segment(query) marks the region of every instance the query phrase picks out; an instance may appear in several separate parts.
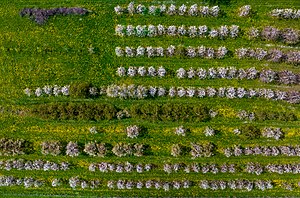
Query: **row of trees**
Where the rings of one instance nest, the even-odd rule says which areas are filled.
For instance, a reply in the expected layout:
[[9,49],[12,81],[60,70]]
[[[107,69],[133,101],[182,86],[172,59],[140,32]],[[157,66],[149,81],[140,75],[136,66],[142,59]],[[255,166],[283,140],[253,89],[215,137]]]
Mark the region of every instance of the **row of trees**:
[[[240,30],[239,26],[235,25],[227,26],[228,25],[223,25],[217,28],[210,28],[205,25],[199,26],[184,26],[186,25],[177,26],[173,25],[169,26],[165,26],[160,24],[156,26],[154,25],[136,25],[138,26],[129,25],[125,26],[125,25],[118,24],[115,28],[115,34],[122,37],[125,36],[150,37],[165,36],[163,35],[172,36],[179,36],[198,37],[226,39],[227,38],[236,38],[239,36]],[[294,44],[298,43],[300,38],[299,31],[291,28],[279,29],[275,27],[271,26],[267,26],[261,29],[255,27],[251,27],[246,33],[250,39],[255,39],[259,38],[263,40],[274,41],[280,41],[289,44]]]
[[[137,181],[120,179],[118,180],[108,180],[106,186],[110,189],[128,190],[135,189],[154,189],[158,190],[161,189],[167,191],[171,190],[186,189],[195,186],[196,182],[188,180],[175,180],[171,181],[161,180],[153,179],[155,180],[135,180]],[[201,180],[198,185],[201,189],[206,190],[210,189],[213,190],[223,190],[227,189],[236,190],[244,190],[251,191],[255,189],[262,190],[262,191],[272,189],[275,187],[274,182],[269,180],[246,180],[239,179],[235,180]],[[39,179],[35,179],[30,177],[21,178],[13,176],[5,176],[1,175],[0,178],[0,187],[24,186],[26,188],[37,188],[45,186],[47,182]],[[78,176],[75,176],[68,179],[68,185],[74,190],[79,188],[84,189],[94,189],[98,188],[102,186],[102,182],[98,179],[94,179],[90,180],[82,179]],[[55,178],[50,181],[52,187],[58,187],[64,183],[60,178]],[[287,182],[283,182],[281,187],[288,190],[293,190],[292,184]]]
[[300,63],[300,51],[290,51],[284,52],[278,49],[271,49],[267,51],[260,48],[253,49],[249,48],[239,48],[235,50],[235,54],[237,58],[241,59],[246,58],[251,58],[259,60],[265,60],[273,62],[284,62],[292,64],[297,65]]
[[107,97],[126,99],[132,98],[135,99],[144,99],[148,97],[165,97],[165,96],[182,98],[183,97],[196,97],[200,98],[207,97],[216,97],[232,99],[239,98],[255,98],[253,97],[264,98],[274,100],[281,100],[286,101],[290,103],[300,103],[300,93],[295,91],[286,92],[279,90],[274,90],[262,88],[252,89],[248,89],[241,87],[236,88],[232,87],[223,87],[215,88],[209,87],[205,88],[185,87],[171,87],[168,89],[164,87],[147,87],[140,85],[139,86],[133,85],[124,85],[109,85],[106,90]]
[[167,15],[174,16],[172,15],[191,16],[201,16],[206,17],[210,16],[212,17],[216,17],[218,16],[220,12],[220,8],[217,6],[210,7],[208,6],[199,6],[196,4],[190,5],[192,6],[187,6],[183,3],[182,5],[177,7],[173,4],[167,6],[164,4],[158,5],[160,6],[151,5],[147,7],[141,4],[135,5],[133,1],[126,6],[118,6],[114,7],[114,10],[117,15],[127,14],[134,15],[132,14],[153,15]]
[[[44,155],[49,155],[56,156],[62,154],[63,152],[68,156],[74,157],[79,155],[81,152],[81,148],[83,147],[83,151],[87,154],[91,156],[95,156],[102,157],[106,156],[109,150],[107,149],[111,148],[112,153],[120,157],[129,155],[142,156],[144,151],[144,145],[140,144],[136,144],[118,143],[112,147],[112,146],[104,143],[90,142],[86,143],[84,146],[78,145],[78,143],[70,141],[65,147],[62,142],[56,141],[45,141],[41,143],[41,153]],[[51,162],[45,162],[41,160],[30,161],[18,160],[8,160],[8,161],[0,163],[0,168],[3,168],[9,170],[13,168],[16,169],[34,170],[36,169],[53,170],[68,169],[68,164],[65,162],[61,163],[61,167],[57,163]],[[34,150],[31,143],[21,139],[13,140],[15,139],[2,138],[0,141],[0,154],[6,156],[28,154],[34,152]],[[1,166],[5,164],[4,168]]]
[[181,78],[185,78],[192,79],[197,77],[200,79],[214,79],[218,78],[225,79],[246,79],[251,80],[256,79],[259,75],[259,71],[255,68],[253,67],[245,69],[242,68],[238,69],[235,67],[213,67],[206,69],[201,67],[197,68],[195,68],[191,67],[187,70],[183,68],[179,68],[176,72],[176,76],[181,79]]
[[[248,162],[245,167],[241,166],[237,168],[235,164],[201,164],[197,163],[187,164],[184,163],[164,164],[163,167],[164,172],[169,173],[167,174],[183,171],[186,173],[191,173],[191,172],[204,174],[209,173],[217,174],[218,173],[234,173],[238,170],[244,168],[244,171],[248,173],[259,175],[265,172],[283,174],[289,173],[296,174],[300,174],[300,164],[295,163],[293,164],[271,164],[263,165],[259,163]],[[62,170],[64,171],[69,170],[69,163],[65,162],[58,164],[54,162],[40,160],[29,161],[31,160],[16,159],[11,160],[2,160],[0,163],[0,169],[9,171],[13,169],[22,170],[33,170],[56,171]],[[141,173],[152,170],[158,167],[157,165],[139,163],[135,164],[127,162],[123,163],[114,163],[102,162],[100,163],[91,163],[89,166],[89,171],[93,172],[98,171],[105,173],[105,172],[128,173],[134,172]]]
[[177,163],[173,164],[164,164],[163,168],[164,172],[168,173],[169,174],[173,172],[175,172],[176,173],[180,171],[184,171],[186,173],[192,173],[190,172],[197,173],[204,173],[202,174],[211,173],[216,174],[220,172],[221,173],[235,173],[237,169],[235,164],[226,164],[226,163],[221,165],[213,164],[204,164],[194,163],[190,164],[180,163]]
[[30,177],[21,178],[13,176],[7,176],[1,175],[0,178],[0,187],[5,186],[11,187],[12,186],[24,186],[25,188],[29,188],[33,187],[38,188],[44,185],[45,182],[41,180],[32,178]]
[[246,147],[242,147],[238,145],[234,145],[236,146],[225,148],[223,151],[225,156],[227,157],[236,156],[240,156],[244,155],[248,156],[251,155],[256,156],[254,155],[271,156],[277,156],[281,155],[286,156],[300,156],[300,147],[299,145],[291,146],[284,146],[286,145],[280,146],[258,146]]
[[[186,173],[191,173],[191,172],[204,174],[209,173],[217,174],[218,173],[234,173],[242,169],[248,173],[259,175],[265,172],[283,174],[289,173],[296,174],[300,174],[300,164],[295,163],[283,164],[271,164],[263,165],[259,163],[249,162],[244,167],[242,165],[238,167],[234,164],[227,164],[225,163],[220,165],[216,164],[204,164],[194,163],[190,164],[180,163],[169,164],[169,163],[163,165],[163,171],[169,174],[183,171]],[[9,159],[0,161],[0,169],[4,170],[9,171],[13,169],[22,170],[33,170],[54,171],[58,171],[60,170],[65,171],[70,169],[70,164],[66,162],[61,162],[60,164],[53,162],[40,160],[40,159],[32,161],[31,160],[15,159]],[[123,163],[114,163],[102,162],[100,163],[91,163],[89,166],[89,171],[93,172],[98,171],[105,173],[105,172],[128,173],[134,172],[141,173],[152,170],[159,166],[152,164],[135,163],[135,164],[127,162]]]
[[141,181],[121,180],[116,180],[118,181],[112,180],[111,180],[107,182],[107,187],[111,189],[115,188],[118,189],[143,189],[141,188],[151,189],[153,188],[158,190],[161,189],[168,191],[171,189],[177,190],[181,188],[188,188],[192,186],[193,184],[192,182],[187,180],[181,181],[176,180],[172,181],[153,180]]
[[220,165],[216,164],[207,164],[191,163],[193,164],[177,163],[172,164],[168,163],[164,164],[163,167],[164,172],[168,173],[168,174],[181,172],[182,171],[186,173],[204,173],[202,174],[211,173],[215,174],[222,173],[234,173],[242,171],[253,174],[259,175],[265,172],[271,173],[288,174],[286,173],[296,174],[300,174],[300,164],[298,163],[280,164],[276,164],[270,163],[266,165],[261,164],[259,163],[249,162],[246,164],[239,164],[239,167],[235,164],[227,164],[225,163]]
[[116,70],[117,75],[121,77],[126,76],[132,77],[139,76],[149,76],[154,77],[156,76],[161,77],[165,77],[166,73],[166,69],[165,68],[161,66],[158,68],[157,69],[152,66],[148,67],[142,67],[144,66],[137,67],[131,66],[127,69],[124,67],[118,67],[117,72]]
[[53,171],[57,171],[62,170],[64,171],[69,170],[69,168],[70,164],[68,162],[64,162],[58,163],[50,161],[46,161],[39,159],[32,161],[33,160],[15,159],[9,159],[7,160],[1,160],[0,163],[0,169],[3,169],[9,171],[13,169],[22,170],[36,170]]
[[300,38],[299,34],[299,30],[296,30],[291,28],[279,29],[275,27],[269,26],[267,26],[260,30],[257,28],[253,27],[249,29],[248,34],[249,38],[251,39],[260,38],[264,40],[273,41],[281,41],[288,44],[294,44],[298,43]]
[[129,25],[125,26],[125,25],[118,24],[115,28],[115,34],[118,36],[126,36],[149,37],[154,37],[166,35],[171,36],[179,36],[200,37],[204,37],[224,39],[227,38],[235,38],[239,36],[239,26],[235,25],[227,26],[228,25],[223,25],[217,28],[209,28],[205,25],[199,26],[184,26],[186,25],[177,26],[173,25],[169,26],[165,26],[160,24],[156,26],[152,25],[136,25],[138,26]]
[[261,82],[268,83],[274,82],[276,83],[289,85],[294,84],[299,84],[300,81],[299,74],[296,74],[291,71],[286,70],[282,71],[278,71],[278,72],[270,70],[264,70],[260,72],[260,74],[259,78]]
[[[187,70],[183,68],[179,68],[176,72],[176,76],[181,79],[184,78],[192,79],[197,77],[200,79],[219,79],[217,78],[226,79],[237,79],[241,80],[245,79],[249,80],[258,79],[262,82],[267,83],[274,83],[290,85],[293,84],[298,84],[300,81],[299,75],[291,71],[286,70],[280,71],[276,71],[269,69],[265,69],[261,71],[258,70],[254,67],[248,68],[246,69],[242,68],[238,69],[235,67],[212,67],[207,69],[203,68],[195,68],[191,67]],[[125,67],[118,67],[117,72],[116,70],[117,75],[122,77],[125,76],[133,77],[138,76],[144,77],[145,76],[155,77],[156,76],[161,77],[165,77],[167,71],[162,66],[156,69],[152,66],[144,68],[143,66],[139,67],[130,66],[127,70]],[[174,75],[172,71],[170,71],[170,75]]]
[[169,57],[178,56],[192,58],[201,58],[214,59],[216,58],[221,59],[225,57],[228,52],[227,48],[223,46],[220,47],[216,49],[210,47],[200,46],[196,47],[188,46],[189,47],[182,46],[178,46],[176,47],[172,45],[171,45],[166,48],[160,47],[154,47],[150,46],[142,47],[144,46],[132,47],[128,46],[121,48],[123,47],[116,47],[115,49],[115,53],[117,57],[146,57],[150,58],[157,57]]
[[70,89],[70,85],[66,85],[62,87],[61,87],[57,85],[52,86],[48,85],[43,86],[45,87],[39,87],[34,90],[32,90],[28,88],[24,89],[24,93],[28,96],[34,95],[38,97],[43,96],[50,96],[52,95],[57,96],[61,95],[68,96],[70,95],[69,90]]
[[[232,38],[236,38],[239,36],[240,30],[239,26],[235,25],[227,26],[228,25],[223,25],[217,28],[209,28],[205,25],[199,26],[187,26],[183,25],[179,26],[172,25],[168,26],[164,26],[160,24],[156,26],[152,25],[139,25],[135,26],[131,25],[126,25],[128,26],[118,24],[115,28],[115,34],[122,37],[125,36],[150,37],[165,36],[163,35],[172,36],[178,36],[199,37],[217,38],[221,39]],[[299,31],[291,28],[279,29],[272,26],[268,26],[261,29],[255,27],[251,27],[247,32],[248,37],[251,39],[255,39],[259,38],[264,40],[273,41],[280,41],[289,44],[295,44],[299,42]]]
[[300,174],[300,164],[295,163],[293,164],[271,164],[263,165],[259,163],[250,162],[246,164],[245,171],[248,173],[259,175],[263,173],[264,172],[274,173],[283,174],[289,173],[294,174]]
[[223,190],[227,189],[236,190],[244,190],[251,191],[255,189],[258,189],[263,191],[265,190],[272,189],[274,186],[273,182],[268,180],[257,180],[253,181],[247,180],[227,180],[229,181],[221,180],[203,180],[199,182],[199,187],[206,190],[208,189],[215,190]]
[[[144,152],[145,146],[141,144],[140,144],[118,143],[113,146],[103,143],[91,142],[87,142],[83,147],[83,151],[88,155],[93,157],[97,156],[98,157],[103,157],[107,155],[109,151],[110,148],[112,152],[112,153],[119,157],[131,155],[140,156],[142,156]],[[45,155],[51,155],[55,156],[60,154],[61,153],[63,148],[61,142],[55,141],[46,141],[42,143],[42,153]],[[82,146],[81,146],[76,142],[74,142],[70,141],[66,146],[64,150],[66,155],[71,157],[75,157],[79,155],[81,152]]]
[[183,68],[179,68],[176,72],[176,76],[179,78],[187,78],[191,79],[197,77],[200,79],[214,79],[218,78],[227,79],[237,79],[241,80],[243,79],[252,80],[257,78],[261,81],[265,83],[273,83],[273,82],[281,84],[288,84],[286,85],[294,84],[298,84],[300,81],[299,74],[295,74],[294,72],[286,70],[282,71],[274,71],[269,69],[265,69],[261,71],[257,70],[253,67],[245,69],[242,68],[238,69],[234,67],[218,67],[216,68],[212,67],[207,69],[203,68],[199,68],[195,69],[191,67],[187,71]]
[[[150,146],[137,143],[117,143],[113,146],[109,144],[93,142],[89,142],[82,146],[75,142],[70,141],[65,148],[65,153],[67,156],[74,157],[78,156],[81,152],[82,149],[87,155],[95,157],[95,156],[102,157],[106,156],[110,151],[115,155],[119,157],[135,155],[133,156],[142,156],[150,151]],[[261,146],[245,147],[237,146],[225,148],[223,151],[225,156],[229,157],[231,156],[252,155],[275,156],[281,155],[290,156],[300,156],[300,148],[299,144],[294,146]],[[172,145],[170,154],[176,157],[189,152],[193,158],[204,157],[210,157],[214,155],[215,151],[215,146],[211,143],[192,143],[190,148],[177,144]],[[60,167],[57,163],[51,162],[44,162],[40,160],[23,162],[23,160],[14,160],[1,163],[8,165],[2,168],[9,169],[13,168],[17,169],[21,168],[22,169],[34,170],[35,168],[51,170],[68,169],[68,164],[64,162]],[[266,137],[277,139],[282,137],[283,133],[280,128],[264,127],[261,133],[257,127],[249,125],[245,125],[238,132],[248,138],[258,138],[261,134]],[[42,148],[42,153],[55,156],[60,154],[62,150],[61,143],[56,141],[48,141],[41,143],[48,146]],[[212,130],[208,127],[203,131],[207,134],[206,130]],[[54,153],[50,152],[52,148],[55,152]],[[10,155],[14,155],[11,152]]]
[[[218,78],[227,79],[243,79],[252,80],[257,78],[261,81],[265,83],[276,83],[289,85],[294,84],[298,84],[300,81],[299,75],[287,70],[281,71],[266,70],[258,71],[253,67],[246,69],[237,69],[234,67],[224,68],[226,67],[210,68],[209,69],[199,68],[195,69],[191,67],[188,71],[183,68],[179,68],[176,72],[176,76],[179,78],[187,78],[192,79],[196,77],[200,79],[214,79]],[[47,85],[42,88],[39,87],[32,91],[31,89],[27,88],[23,91],[29,97],[33,95],[38,97],[47,96],[57,96],[62,95],[67,96],[71,95],[73,97],[95,97],[100,95],[107,94],[108,90],[111,86],[99,88],[93,87],[88,83],[77,83],[79,84],[68,85],[61,88],[55,85],[51,86]],[[131,66],[127,70],[123,67],[119,67],[117,70],[117,74],[120,76],[126,76],[133,77],[137,75],[142,76],[148,76],[155,77],[153,76],[164,77],[166,74],[166,70],[162,67],[158,68],[157,70],[152,66],[147,69],[143,67],[138,67],[138,68]],[[151,90],[150,95],[155,91],[156,90]],[[132,88],[135,85],[131,85]]]
[[298,9],[285,8],[287,9],[273,9],[270,13],[270,15],[277,18],[286,19],[299,19],[300,17],[300,9],[296,10]]
[[[186,47],[182,46],[176,46],[171,45],[167,48],[159,47],[145,46],[147,47],[139,46],[137,48],[128,46],[121,48],[123,47],[116,47],[115,52],[116,56],[121,57],[146,57],[150,58],[157,57],[169,57],[178,56],[190,58],[196,58],[196,57],[212,59],[215,58],[220,58],[218,59],[224,58],[227,54],[229,50],[225,47],[220,47],[216,49],[209,47],[202,46],[194,47],[190,46]],[[267,51],[261,48],[252,49],[250,48],[236,48],[235,53],[236,57],[240,59],[247,58],[251,58],[259,60],[265,60],[273,62],[284,62],[296,65],[300,64],[299,51],[287,51],[285,52],[278,49],[271,49]]]
[[[100,185],[100,181],[96,179],[97,180],[89,180],[89,181],[82,179],[79,178],[79,176],[74,176],[76,177],[71,177],[69,180],[69,186],[74,189],[77,189],[75,188],[80,187],[82,189],[88,189],[86,188],[94,189],[99,187]],[[56,180],[57,183],[54,183],[56,187],[57,186],[59,185],[59,180]],[[52,185],[53,187],[53,183],[52,181]]]
[[152,164],[147,164],[139,163],[135,164],[127,162],[123,163],[114,163],[102,162],[100,163],[91,163],[89,166],[89,171],[95,172],[96,170],[102,172],[115,172],[120,173],[127,172],[127,173],[132,172],[143,173],[141,172],[147,171],[147,172],[153,169],[154,168]]

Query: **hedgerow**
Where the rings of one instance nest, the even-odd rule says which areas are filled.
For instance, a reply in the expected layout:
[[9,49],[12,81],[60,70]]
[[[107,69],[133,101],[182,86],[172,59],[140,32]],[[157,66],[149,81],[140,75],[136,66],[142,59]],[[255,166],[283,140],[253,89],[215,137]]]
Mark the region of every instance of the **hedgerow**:
[[50,103],[52,104],[47,104],[39,105],[32,109],[32,114],[37,115],[43,118],[51,119],[64,120],[103,120],[105,119],[110,120],[116,118],[117,108],[110,104],[99,104],[77,103],[63,103],[65,104],[57,103]]
[[[32,114],[46,119],[69,120],[106,120],[117,119],[117,112],[123,111],[127,109],[120,109],[115,106],[111,104],[87,103],[52,103],[48,104],[44,104],[35,106],[31,111]],[[200,105],[182,105],[174,103],[167,103],[165,104],[135,104],[130,106],[128,110],[131,118],[136,119],[154,120],[171,121],[181,120],[190,121],[207,121],[210,119],[209,110],[207,107]]]
[[23,17],[27,16],[28,17],[35,22],[40,25],[45,24],[48,19],[50,16],[61,15],[84,15],[88,13],[89,12],[87,9],[78,7],[74,7],[72,8],[56,8],[50,9],[32,8],[25,8],[20,11],[20,16]]
[[133,1],[127,5],[122,5],[124,6],[117,5],[114,9],[114,10],[117,15],[127,14],[134,15],[132,14],[148,15],[146,14],[160,16],[164,15],[168,15],[172,16],[177,15],[184,16],[182,15],[189,16],[193,16],[212,17],[217,17],[219,14],[220,10],[219,6],[211,6],[213,7],[205,6],[199,6],[195,4],[188,6],[184,4],[178,7],[176,5],[172,4],[168,6],[164,4],[160,5],[151,5],[148,7],[142,4],[135,5]]

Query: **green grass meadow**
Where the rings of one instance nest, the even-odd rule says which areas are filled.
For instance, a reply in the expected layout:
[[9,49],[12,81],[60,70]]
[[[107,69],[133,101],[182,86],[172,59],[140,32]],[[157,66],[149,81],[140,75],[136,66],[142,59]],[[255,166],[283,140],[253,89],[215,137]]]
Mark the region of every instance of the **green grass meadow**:
[[[191,67],[227,67],[246,68],[253,67],[257,69],[290,70],[300,74],[299,67],[284,63],[273,63],[266,61],[249,60],[245,59],[241,60],[231,57],[210,60],[206,59],[172,58],[120,58],[115,55],[115,46],[164,46],[174,45],[218,47],[225,46],[233,53],[236,48],[245,47],[270,49],[270,45],[274,48],[284,49],[284,43],[248,39],[246,33],[242,31],[242,36],[235,39],[228,38],[224,40],[203,38],[175,37],[165,36],[152,38],[126,37],[119,37],[114,34],[116,24],[149,25],[206,25],[210,27],[218,27],[222,25],[238,25],[243,30],[252,27],[274,26],[280,28],[292,28],[300,30],[300,20],[277,20],[267,14],[274,8],[289,8],[300,9],[300,0],[232,0],[230,6],[220,5],[220,9],[227,14],[217,18],[209,17],[167,16],[115,15],[114,6],[127,4],[131,1],[122,0],[0,0],[0,138],[21,138],[33,142],[34,153],[18,156],[0,156],[0,160],[16,158],[29,159],[42,159],[56,162],[67,161],[73,165],[69,171],[24,171],[15,170],[7,171],[0,168],[0,175],[12,175],[18,177],[25,177],[29,176],[46,181],[46,186],[39,188],[9,187],[0,187],[0,197],[9,197],[287,197],[300,197],[300,187],[295,186],[300,180],[299,175],[264,173],[258,176],[244,172],[211,174],[181,172],[168,174],[163,171],[163,163],[226,163],[245,164],[252,161],[264,164],[273,163],[299,163],[299,157],[288,157],[284,156],[270,157],[256,156],[226,157],[220,153],[223,148],[235,145],[249,146],[254,145],[300,145],[300,106],[282,101],[271,101],[264,99],[184,98],[171,99],[167,97],[141,100],[123,100],[115,98],[100,97],[95,99],[77,99],[64,96],[38,97],[28,97],[22,91],[28,87],[33,89],[47,85],[65,85],[77,82],[88,82],[98,87],[113,84],[134,84],[174,87],[181,86],[208,87],[239,86],[249,88],[265,88],[300,91],[300,85],[289,86],[274,84],[265,84],[258,80],[233,80],[215,79],[211,80],[181,79],[168,75],[164,78],[118,77],[115,70],[121,66],[163,66],[167,71],[174,72],[181,67],[187,69]],[[67,102],[110,103],[120,107],[128,107],[133,104],[162,103],[202,104],[219,111],[219,115],[207,122],[169,122],[133,119],[93,121],[57,120],[46,120],[27,114],[29,110],[40,104]],[[90,141],[106,142],[113,145],[118,142],[139,143],[151,146],[151,154],[143,157],[117,157],[112,155],[102,158],[89,156],[83,153],[73,158],[63,155],[55,156],[43,156],[40,151],[40,143],[47,140],[58,140],[64,142],[77,141],[81,146]],[[298,116],[298,121],[283,121],[273,120],[252,122],[253,125],[260,127],[280,127],[285,133],[285,137],[278,141],[263,138],[251,140],[234,135],[232,130],[248,123],[238,119],[235,115],[240,110],[254,111],[259,109],[292,112]],[[186,179],[195,181],[196,185],[188,189],[172,190],[166,192],[162,189],[120,190],[106,188],[107,181],[120,179],[142,180],[157,179],[170,181]],[[250,192],[241,190],[202,190],[196,182],[204,179],[211,180],[250,179],[268,179],[274,181],[276,187],[267,191],[254,190]],[[53,16],[43,25],[38,25],[27,18],[19,15],[20,10],[27,7],[50,8],[75,6],[92,10],[87,16]],[[160,168],[146,173],[110,173],[92,172],[88,170],[89,163],[102,161],[113,162],[137,162],[157,164]],[[213,142],[217,147],[217,153],[214,157],[191,159],[190,155],[174,158],[170,153],[171,145],[177,143],[188,147],[191,142]],[[67,182],[69,178],[77,175],[84,180],[99,179],[102,187],[96,189],[72,189]],[[135,124],[147,128],[147,135],[137,139],[128,139],[124,131],[126,127]],[[160,3],[180,5],[203,4],[199,1],[159,1],[141,0],[135,2],[147,5],[156,5]],[[238,8],[248,3],[256,13],[249,18],[238,17],[237,12]],[[174,129],[181,125],[191,129],[191,133],[183,138],[174,134]],[[207,125],[219,130],[219,134],[212,137],[204,137],[203,130]],[[51,187],[52,178],[61,178],[65,183],[59,187]],[[294,184],[294,191],[288,191],[279,186],[286,181]],[[90,134],[89,128],[95,126],[102,130],[99,134]],[[291,48],[299,51],[299,42]],[[88,51],[93,48],[94,54]]]

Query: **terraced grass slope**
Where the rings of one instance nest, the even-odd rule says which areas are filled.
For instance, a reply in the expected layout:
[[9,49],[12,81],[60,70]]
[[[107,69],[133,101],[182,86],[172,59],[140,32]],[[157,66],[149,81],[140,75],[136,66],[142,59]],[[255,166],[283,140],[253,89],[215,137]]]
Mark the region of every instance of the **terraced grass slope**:
[[[299,163],[299,156],[285,156],[244,155],[228,157],[224,156],[224,149],[238,145],[243,147],[300,145],[300,109],[299,104],[256,98],[231,99],[216,97],[194,98],[184,97],[160,97],[140,99],[122,99],[103,96],[92,98],[84,98],[68,96],[26,96],[23,91],[26,88],[34,89],[48,85],[67,85],[75,83],[87,82],[98,88],[113,84],[132,84],[148,86],[181,87],[227,87],[264,88],[285,91],[300,91],[299,85],[286,85],[275,83],[264,83],[259,80],[217,79],[178,79],[175,74],[178,69],[222,67],[250,68],[254,67],[258,70],[271,69],[275,71],[287,70],[300,74],[299,66],[288,64],[283,62],[275,63],[264,60],[260,61],[252,59],[237,59],[234,55],[235,49],[243,47],[270,49],[275,48],[283,50],[299,50],[300,44],[290,45],[279,42],[272,42],[259,39],[249,40],[246,31],[251,27],[263,28],[267,26],[273,26],[280,29],[289,28],[300,30],[299,19],[281,20],[269,16],[270,10],[278,8],[287,8],[300,9],[299,0],[282,1],[272,0],[232,1],[230,6],[219,5],[224,14],[216,18],[212,17],[132,15],[116,15],[113,8],[118,5],[126,6],[131,1],[83,0],[65,1],[49,0],[32,1],[2,0],[0,6],[0,101],[1,108],[0,119],[0,138],[23,139],[27,141],[29,150],[23,155],[10,156],[0,155],[0,161],[15,159],[52,161],[57,163],[70,162],[70,170],[58,171],[4,169],[5,165],[1,165],[0,176],[13,176],[17,178],[31,177],[45,182],[42,187],[0,186],[0,193],[4,197],[33,196],[80,196],[84,197],[101,196],[203,196],[211,197],[230,196],[300,196],[299,173],[270,173],[266,170],[260,175],[246,173],[245,168],[249,162],[259,163],[264,166],[271,164],[288,164]],[[40,105],[67,104],[65,103],[88,104],[113,104],[119,109],[130,110],[134,105],[176,104],[202,105],[218,113],[215,117],[203,122],[177,120],[173,121],[146,119],[142,117],[93,121],[82,119],[75,120],[55,119],[43,119],[32,112]],[[163,36],[151,38],[147,37],[120,37],[114,34],[116,24],[129,25],[174,25],[219,27],[223,25],[238,25],[242,30],[239,37],[222,40],[218,39]],[[201,46],[215,47],[224,46],[231,52],[223,59],[184,58],[180,56],[148,58],[144,57],[132,58],[115,56],[116,46],[159,46],[166,47],[170,45]],[[53,16],[43,25],[38,25],[27,18],[19,16],[20,10],[26,7],[48,8],[65,7],[82,7],[92,11],[86,16]],[[199,183],[203,180],[222,180],[226,181],[244,179],[252,181],[263,180],[271,180],[274,188],[262,191],[256,188],[250,191],[226,188],[216,190],[199,188]],[[193,164],[236,164],[236,173],[206,173],[186,172],[182,169],[177,172],[167,173],[163,165],[176,163]],[[153,164],[155,169],[138,174],[136,171],[119,173],[115,171],[109,172],[89,171],[90,164],[103,162],[116,163]],[[130,66],[163,66],[167,72],[166,77],[119,77],[115,72],[120,65],[126,68]],[[170,191],[165,191],[162,186],[159,190],[154,188],[128,189],[108,188],[107,184],[109,180],[156,181],[170,182]],[[263,137],[251,139],[242,134],[237,135],[232,131],[247,125],[255,126],[262,130],[266,127],[279,127],[285,135],[279,140]],[[144,156],[132,156],[118,157],[110,150],[119,142],[145,145]],[[193,159],[189,152],[192,143],[207,143],[212,142],[214,146],[213,156]],[[92,141],[103,142],[108,145],[108,155],[102,158],[90,156],[84,151],[85,144]],[[50,140],[60,141],[63,146],[61,154],[57,156],[45,155],[41,154],[41,143]],[[75,189],[70,188],[69,179],[77,176],[82,181],[100,180],[99,188],[81,188],[82,183],[78,183]],[[135,139],[127,138],[125,130],[129,125],[137,125],[143,128],[143,135]],[[72,157],[65,155],[65,147],[71,141],[78,142],[80,153],[78,157]],[[137,1],[145,5],[174,4],[178,6],[185,4],[190,6],[194,2],[178,1]],[[251,5],[254,14],[246,18],[238,17],[238,8],[247,4]],[[188,150],[181,156],[175,157],[171,155],[172,144],[179,144]],[[252,121],[248,119],[239,119],[237,115],[242,110],[256,113],[256,119]],[[174,189],[173,182],[189,179],[193,184],[188,188]],[[174,135],[175,128],[182,125],[190,131],[185,137]],[[205,136],[203,132],[208,125],[217,131],[214,136]],[[272,112],[279,115],[261,116],[265,119],[258,119],[260,112]],[[56,178],[60,179],[61,185],[53,188],[52,181]],[[284,114],[293,114],[293,119],[278,118]],[[98,134],[89,133],[92,127],[97,127]]]

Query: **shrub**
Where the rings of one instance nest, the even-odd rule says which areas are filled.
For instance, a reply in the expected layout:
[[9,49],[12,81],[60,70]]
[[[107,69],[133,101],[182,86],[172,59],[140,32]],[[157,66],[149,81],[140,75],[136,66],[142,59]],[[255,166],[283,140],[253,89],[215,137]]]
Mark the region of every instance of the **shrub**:
[[239,8],[239,16],[244,17],[246,17],[250,15],[251,13],[251,6],[250,5],[246,5]]
[[79,153],[79,148],[77,142],[71,142],[73,141],[69,142],[67,146],[66,147],[66,155],[73,157],[78,156],[80,152]]
[[175,157],[177,157],[181,155],[182,153],[182,149],[180,145],[178,144],[173,144],[171,147],[171,155]]
[[191,143],[191,150],[190,152],[192,156],[192,158],[205,157],[211,157],[213,154],[214,145],[212,143],[202,144]]
[[289,28],[287,28],[283,30],[282,33],[282,38],[285,43],[290,44],[294,44],[298,43],[300,38],[299,33],[299,31]]
[[29,97],[33,94],[32,93],[31,89],[27,88],[26,88],[23,90],[25,94]]
[[297,116],[292,112],[287,112],[283,111],[279,112],[272,111],[256,110],[255,113],[256,118],[261,121],[268,120],[272,120],[289,121],[293,121],[297,120]]
[[91,134],[97,134],[98,132],[96,127],[94,126],[90,128],[89,131]]
[[260,32],[259,29],[252,27],[251,27],[248,32],[248,35],[250,39],[254,38],[258,38],[260,36]]
[[281,34],[280,30],[274,27],[270,26],[266,27],[263,29],[261,34],[263,39],[274,41],[278,40],[279,39]]
[[[126,57],[133,57],[137,54],[135,52],[136,50],[136,49],[132,47],[126,46],[124,52],[125,50],[125,52]],[[140,56],[139,54],[138,56]]]
[[35,95],[38,97],[42,96],[43,95],[43,91],[39,86],[35,91]]
[[185,69],[181,68],[176,71],[178,79],[179,78],[185,78],[186,74],[186,73]]
[[275,138],[273,139],[278,140],[283,137],[284,134],[283,133],[281,129],[282,128],[275,128],[265,127],[262,131],[262,136],[269,138]]
[[274,81],[277,80],[277,76],[276,72],[275,72],[271,70],[262,70],[260,73],[260,81],[261,81],[265,83],[269,83]]
[[285,70],[283,71],[278,72],[279,82],[283,84],[289,85],[290,84],[294,84],[298,83],[299,79],[298,75],[297,75],[290,71]]
[[61,183],[59,179],[58,178],[54,178],[51,182],[51,186],[53,187],[57,187],[61,185]]
[[72,85],[71,83],[70,90],[70,96],[76,98],[86,98],[90,97],[90,91],[89,91],[91,86],[90,83],[73,83]]
[[86,144],[85,143],[84,153],[85,151],[88,155],[92,156],[96,156],[96,147],[95,143],[91,142]]
[[283,59],[284,61],[285,55],[281,50],[276,49],[272,49],[270,50],[269,50],[267,58],[268,58],[268,61],[277,62],[281,62]]
[[245,137],[251,139],[256,139],[260,137],[261,135],[260,129],[258,127],[250,125],[243,125],[241,128],[241,134]]
[[187,131],[187,129],[186,129],[182,126],[180,126],[175,129],[175,134],[181,136],[185,136]]
[[42,142],[41,146],[41,148],[42,146],[41,151],[43,155],[51,155],[56,156],[60,154],[62,149],[62,147],[59,141],[44,141],[46,142]]
[[121,57],[125,56],[124,55],[124,51],[121,47],[117,47],[116,46],[115,51],[116,56]]
[[283,113],[279,113],[278,118],[279,120],[286,121],[294,121],[298,120],[297,115],[295,113],[291,112],[287,112]]
[[96,97],[98,94],[99,93],[97,88],[95,87],[90,87],[89,90],[89,96],[94,97]]
[[137,144],[139,143],[135,144],[134,143],[133,149],[134,147],[134,154],[133,152],[134,156],[135,156],[139,157],[144,155],[144,151],[145,147],[143,144]]
[[86,144],[85,143],[84,153],[85,151],[88,155],[93,156],[104,157],[106,155],[107,151],[105,143],[98,143],[94,142],[90,142]]
[[131,144],[125,143],[118,143],[113,147],[112,151],[116,156],[121,157],[131,155],[133,153],[133,149]]
[[290,51],[288,52],[287,52],[286,56],[286,60],[287,62],[295,65],[299,65],[300,63],[300,51]]
[[132,138],[137,138],[139,135],[141,131],[140,127],[139,127],[135,125],[131,125],[133,126],[128,126],[126,129],[127,137]]
[[214,136],[215,134],[215,130],[212,128],[207,126],[204,130],[205,137],[206,136]]
[[234,38],[238,37],[239,30],[239,26],[235,25],[231,25],[233,26],[230,26],[230,35],[233,39]]

